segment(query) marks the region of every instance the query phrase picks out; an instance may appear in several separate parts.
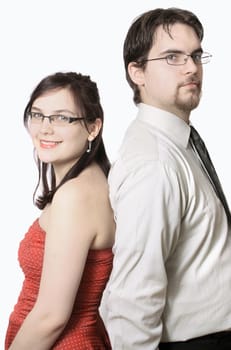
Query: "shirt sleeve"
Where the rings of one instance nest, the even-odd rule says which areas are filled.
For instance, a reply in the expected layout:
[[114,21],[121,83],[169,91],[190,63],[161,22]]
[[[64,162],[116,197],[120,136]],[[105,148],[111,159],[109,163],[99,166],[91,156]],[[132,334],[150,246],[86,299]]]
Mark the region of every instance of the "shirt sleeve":
[[181,200],[177,174],[159,161],[150,161],[145,164],[137,165],[132,171],[128,171],[124,166],[121,160],[118,160],[112,169],[109,179],[111,201],[115,216],[116,224],[116,236],[114,248],[114,260],[112,272],[106,293],[106,304],[107,314],[105,322],[108,330],[113,350],[150,350],[157,349],[161,338],[162,330],[162,315],[165,303],[167,284],[167,276],[165,268],[165,263],[175,246],[179,235],[180,225]]

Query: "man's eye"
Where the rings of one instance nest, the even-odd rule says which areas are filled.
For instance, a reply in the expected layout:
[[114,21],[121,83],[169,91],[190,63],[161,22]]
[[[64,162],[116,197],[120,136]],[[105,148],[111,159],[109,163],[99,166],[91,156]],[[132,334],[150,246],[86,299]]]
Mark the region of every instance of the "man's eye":
[[173,61],[178,59],[179,58],[177,54],[169,54],[167,57],[168,60],[172,60]]
[[202,55],[201,53],[198,53],[193,55],[193,59],[196,61],[201,61]]

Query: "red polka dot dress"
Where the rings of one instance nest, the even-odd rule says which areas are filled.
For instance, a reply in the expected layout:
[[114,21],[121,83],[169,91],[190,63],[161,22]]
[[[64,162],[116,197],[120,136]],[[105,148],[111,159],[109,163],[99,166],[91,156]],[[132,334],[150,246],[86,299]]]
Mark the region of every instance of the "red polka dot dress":
[[[65,328],[51,349],[58,350],[100,350],[111,349],[109,338],[101,318],[98,310],[104,288],[111,272],[113,256],[111,248],[103,250],[90,250],[87,259],[86,264],[71,316]],[[12,342],[23,321],[32,308],[37,298],[41,273],[44,249],[45,233],[40,226],[38,219],[31,226],[20,244],[19,251],[19,261],[25,277],[20,295],[13,311],[10,316],[9,323],[5,340],[5,350],[7,350]]]

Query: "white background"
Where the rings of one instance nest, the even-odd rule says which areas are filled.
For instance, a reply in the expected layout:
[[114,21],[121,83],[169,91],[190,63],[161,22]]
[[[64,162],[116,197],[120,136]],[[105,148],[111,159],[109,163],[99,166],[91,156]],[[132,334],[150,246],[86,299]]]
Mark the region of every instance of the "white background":
[[91,0],[74,1],[44,0],[37,1],[31,0],[7,0],[0,3],[0,77],[1,117],[0,142],[1,172],[0,191],[1,197],[0,266],[0,349],[3,349],[3,342],[8,319],[21,287],[22,275],[18,265],[17,252],[19,242],[34,219],[39,213],[32,203],[32,195],[37,179],[37,171],[33,159],[31,142],[23,126],[22,115],[30,94],[37,83],[46,75],[59,71],[75,71],[90,75],[98,84],[105,116],[104,140],[111,160],[114,159],[126,128],[135,115],[136,109],[132,100],[132,92],[125,79],[122,55],[123,42],[129,26],[135,17],[148,10],[157,7],[181,7],[195,12],[204,25],[205,33],[203,48],[213,54],[212,62],[204,67],[204,77],[203,94],[201,104],[192,114],[192,120],[204,138],[218,172],[229,202],[231,203],[230,167],[229,154],[231,142],[230,131],[230,91],[229,84],[231,80],[230,59],[230,22],[229,1],[210,2],[199,0],[186,1],[146,0]]

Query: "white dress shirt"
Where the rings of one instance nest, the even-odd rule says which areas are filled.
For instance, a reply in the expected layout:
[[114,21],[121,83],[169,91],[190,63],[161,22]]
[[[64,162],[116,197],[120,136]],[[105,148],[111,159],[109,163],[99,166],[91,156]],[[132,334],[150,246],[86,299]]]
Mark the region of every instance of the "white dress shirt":
[[127,130],[118,158],[113,165],[109,176],[110,196],[117,227],[114,248],[114,260],[112,273],[105,292],[102,306],[104,321],[108,330],[113,350],[153,350],[158,348],[159,342],[183,341],[195,337],[231,328],[231,233],[223,207],[215,192],[189,142],[190,128],[188,124],[173,114],[141,103],[136,118]]

